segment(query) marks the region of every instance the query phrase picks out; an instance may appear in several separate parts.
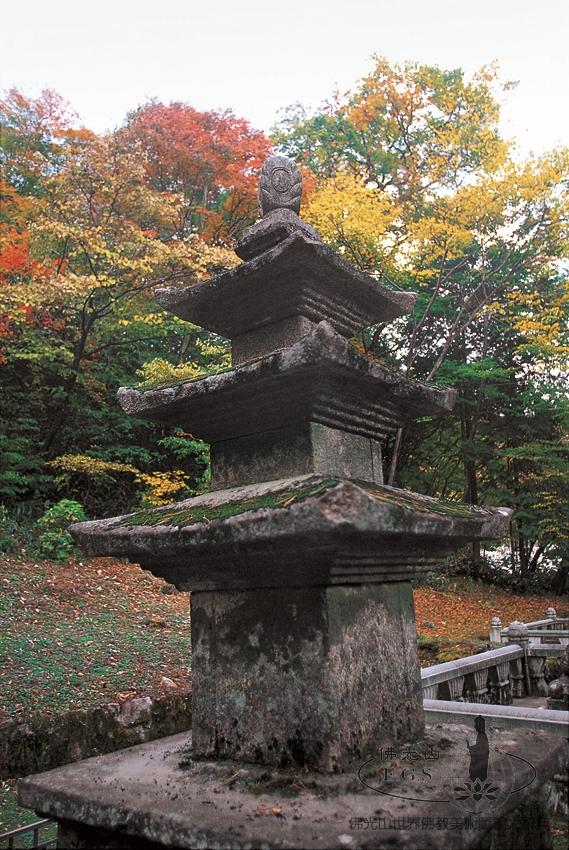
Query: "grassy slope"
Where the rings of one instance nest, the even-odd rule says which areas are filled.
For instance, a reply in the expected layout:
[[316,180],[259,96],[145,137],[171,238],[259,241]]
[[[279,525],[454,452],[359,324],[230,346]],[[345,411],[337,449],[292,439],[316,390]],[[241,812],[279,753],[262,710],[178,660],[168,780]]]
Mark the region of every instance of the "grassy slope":
[[165,584],[133,564],[109,559],[72,560],[63,565],[47,561],[35,562],[4,558],[0,562],[0,717],[23,715],[32,710],[53,712],[125,698],[130,695],[159,693],[161,677],[167,676],[180,686],[189,684],[190,653],[189,604],[188,594],[164,594]]
[[[162,592],[171,588],[138,567],[115,559],[72,560],[65,564],[3,557],[0,563],[0,721],[16,716],[24,718],[30,711],[55,712],[122,699],[131,695],[160,694],[162,677],[169,677],[181,688],[190,684],[190,636],[187,594]],[[460,657],[487,639],[490,618],[498,614],[505,625],[514,619],[528,620],[543,617],[548,606],[556,607],[558,615],[569,614],[569,601],[553,597],[517,596],[482,585],[459,581],[443,592],[421,587],[414,590],[419,635],[440,640],[440,657]],[[34,819],[34,815],[21,809],[14,803],[13,782],[0,784],[0,832]],[[433,656],[424,658],[422,663],[433,663]],[[428,620],[433,627],[420,625]]]

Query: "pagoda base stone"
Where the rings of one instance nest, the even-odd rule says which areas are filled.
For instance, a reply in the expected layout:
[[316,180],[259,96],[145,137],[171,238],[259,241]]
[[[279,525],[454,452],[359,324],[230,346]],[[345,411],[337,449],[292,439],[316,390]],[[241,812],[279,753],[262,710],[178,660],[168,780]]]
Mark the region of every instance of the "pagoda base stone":
[[414,740],[425,731],[411,584],[404,582],[385,584],[199,592],[191,594],[193,700],[192,705],[194,756],[209,758],[228,758],[280,767],[292,766],[328,772],[343,771],[361,763],[367,755],[376,752],[382,744]]
[[[230,761],[206,762],[193,760],[189,736],[185,733],[80,762],[19,781],[19,803],[45,816],[56,818],[60,825],[59,848],[119,848],[123,850],[171,848],[240,848],[303,848],[320,850],[390,848],[408,850],[550,850],[552,838],[541,799],[549,777],[562,771],[568,746],[563,739],[535,731],[486,729],[492,745],[489,775],[497,789],[490,797],[462,799],[449,794],[448,779],[468,781],[465,740],[473,737],[473,727],[436,725],[428,729],[426,738],[417,745],[425,753],[438,753],[439,759],[428,762],[430,778],[412,770],[403,750],[388,762],[382,753],[379,761],[348,774],[326,775],[304,771],[282,771]],[[511,760],[511,771],[502,774],[493,759]],[[388,781],[382,779],[385,764],[390,772]]]
[[368,437],[343,431],[315,422],[306,422],[290,427],[271,430],[216,443],[211,446],[212,486],[214,490],[308,474],[317,474],[345,479],[354,479],[379,484],[383,484],[381,448],[379,442]]

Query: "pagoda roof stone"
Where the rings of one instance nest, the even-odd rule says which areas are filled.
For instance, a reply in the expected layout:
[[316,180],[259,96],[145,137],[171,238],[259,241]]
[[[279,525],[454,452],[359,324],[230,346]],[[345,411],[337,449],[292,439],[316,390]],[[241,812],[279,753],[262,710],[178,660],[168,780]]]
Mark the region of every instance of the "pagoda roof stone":
[[209,443],[305,421],[313,421],[345,431],[380,440],[397,429],[402,422],[418,416],[446,413],[452,409],[457,394],[454,389],[422,384],[362,355],[327,323],[323,321],[291,347],[216,374],[155,389],[121,388],[118,392],[119,402],[127,414],[180,426]]
[[508,528],[510,509],[478,507],[439,500],[383,485],[310,475],[203,494],[167,507],[151,509],[124,516],[75,524],[69,529],[77,542],[89,556],[127,556],[184,590],[209,590],[222,588],[361,583],[402,580],[430,568],[467,541],[501,536]]
[[[350,337],[365,326],[394,319],[410,311],[416,299],[416,294],[387,288],[370,275],[352,266],[331,248],[314,238],[310,238],[304,230],[295,227],[285,239],[235,268],[219,275],[211,280],[195,283],[185,287],[169,287],[156,290],[156,298],[160,305],[179,317],[231,339],[262,327],[271,325],[292,316],[302,316],[316,323],[326,319],[341,335]],[[271,229],[263,220],[260,224],[268,233]]]

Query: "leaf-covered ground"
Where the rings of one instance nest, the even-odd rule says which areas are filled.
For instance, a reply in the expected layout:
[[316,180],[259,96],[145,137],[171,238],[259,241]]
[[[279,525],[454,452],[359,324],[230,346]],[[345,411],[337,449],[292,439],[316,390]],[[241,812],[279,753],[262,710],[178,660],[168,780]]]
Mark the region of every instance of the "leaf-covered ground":
[[[488,584],[462,579],[451,584],[443,591],[425,587],[414,588],[414,596],[421,662],[423,666],[445,660],[450,660],[469,654],[488,642],[491,618],[499,616],[504,627],[514,620],[526,622],[545,618],[547,607],[554,607],[558,616],[569,616],[569,598],[550,595],[541,596],[515,594]],[[438,649],[433,649],[430,653],[421,650],[421,645],[427,640],[438,645]]]
[[[162,693],[165,677],[180,687],[189,686],[191,678],[189,597],[134,565],[115,559],[75,559],[64,564],[4,557],[0,561],[0,723],[10,717],[24,718],[35,710],[52,713],[123,699],[130,696]],[[423,665],[467,654],[487,642],[490,619],[498,614],[505,626],[513,619],[529,620],[543,617],[548,606],[555,607],[559,615],[569,615],[569,600],[551,596],[521,596],[469,581],[458,581],[443,591],[420,586],[414,590],[417,626],[421,642],[430,641],[436,648],[420,650]],[[34,814],[18,808],[14,798],[14,781],[0,782],[0,832],[34,819]]]
[[0,719],[39,710],[53,712],[107,702],[135,694],[159,694],[164,676],[180,687],[189,684],[190,654],[189,599],[138,567],[122,561],[107,559],[72,560],[62,565],[49,561],[33,562],[5,557],[0,562]]
[[[71,560],[65,564],[3,557],[0,562],[0,719],[35,711],[58,712],[142,694],[159,694],[164,676],[182,688],[190,683],[190,650],[189,597],[128,562],[106,558]],[[569,615],[569,600],[553,596],[520,596],[485,585],[461,579],[443,591],[425,587],[414,588],[417,628],[421,639],[439,643],[438,657],[457,657],[487,641],[491,617],[499,615],[504,625],[515,619],[528,620],[543,617],[548,606],[555,607],[559,615]]]

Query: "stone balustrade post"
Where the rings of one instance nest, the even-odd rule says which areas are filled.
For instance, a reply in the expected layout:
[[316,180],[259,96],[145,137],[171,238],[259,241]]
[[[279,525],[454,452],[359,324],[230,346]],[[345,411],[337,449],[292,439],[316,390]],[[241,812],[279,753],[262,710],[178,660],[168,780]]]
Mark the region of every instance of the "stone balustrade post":
[[513,699],[520,699],[524,697],[524,678],[522,660],[523,659],[519,658],[510,662],[509,666],[510,668],[509,677],[511,684],[511,694]]
[[514,696],[518,697],[523,696],[524,689],[528,696],[531,692],[531,685],[528,664],[529,637],[528,628],[525,624],[519,621],[512,621],[508,628],[508,644],[512,644],[520,646],[524,654],[522,658],[513,663],[518,665],[518,672],[514,676],[517,685],[514,691]]
[[438,685],[432,685],[423,688],[423,699],[439,699],[441,698],[438,693]]
[[510,705],[512,701],[512,685],[510,673],[510,665],[508,661],[497,664],[498,685],[499,691],[499,703],[505,705]]
[[489,639],[491,644],[501,644],[501,633],[502,625],[500,617],[496,616],[492,618],[490,628],[489,635]]
[[552,607],[548,607],[546,611],[546,618],[547,618],[553,621],[546,626],[546,630],[552,630],[556,628],[556,622],[555,622],[557,618],[556,609]]
[[464,676],[459,676],[455,678],[450,680],[449,683],[450,699],[453,701],[463,701]]
[[489,701],[488,690],[488,668],[474,671],[474,678],[476,687],[475,692],[476,693],[475,702],[480,703],[486,703]]
[[545,657],[541,656],[528,656],[527,661],[529,672],[531,691],[531,695],[544,696],[548,696],[549,690],[544,677]]

